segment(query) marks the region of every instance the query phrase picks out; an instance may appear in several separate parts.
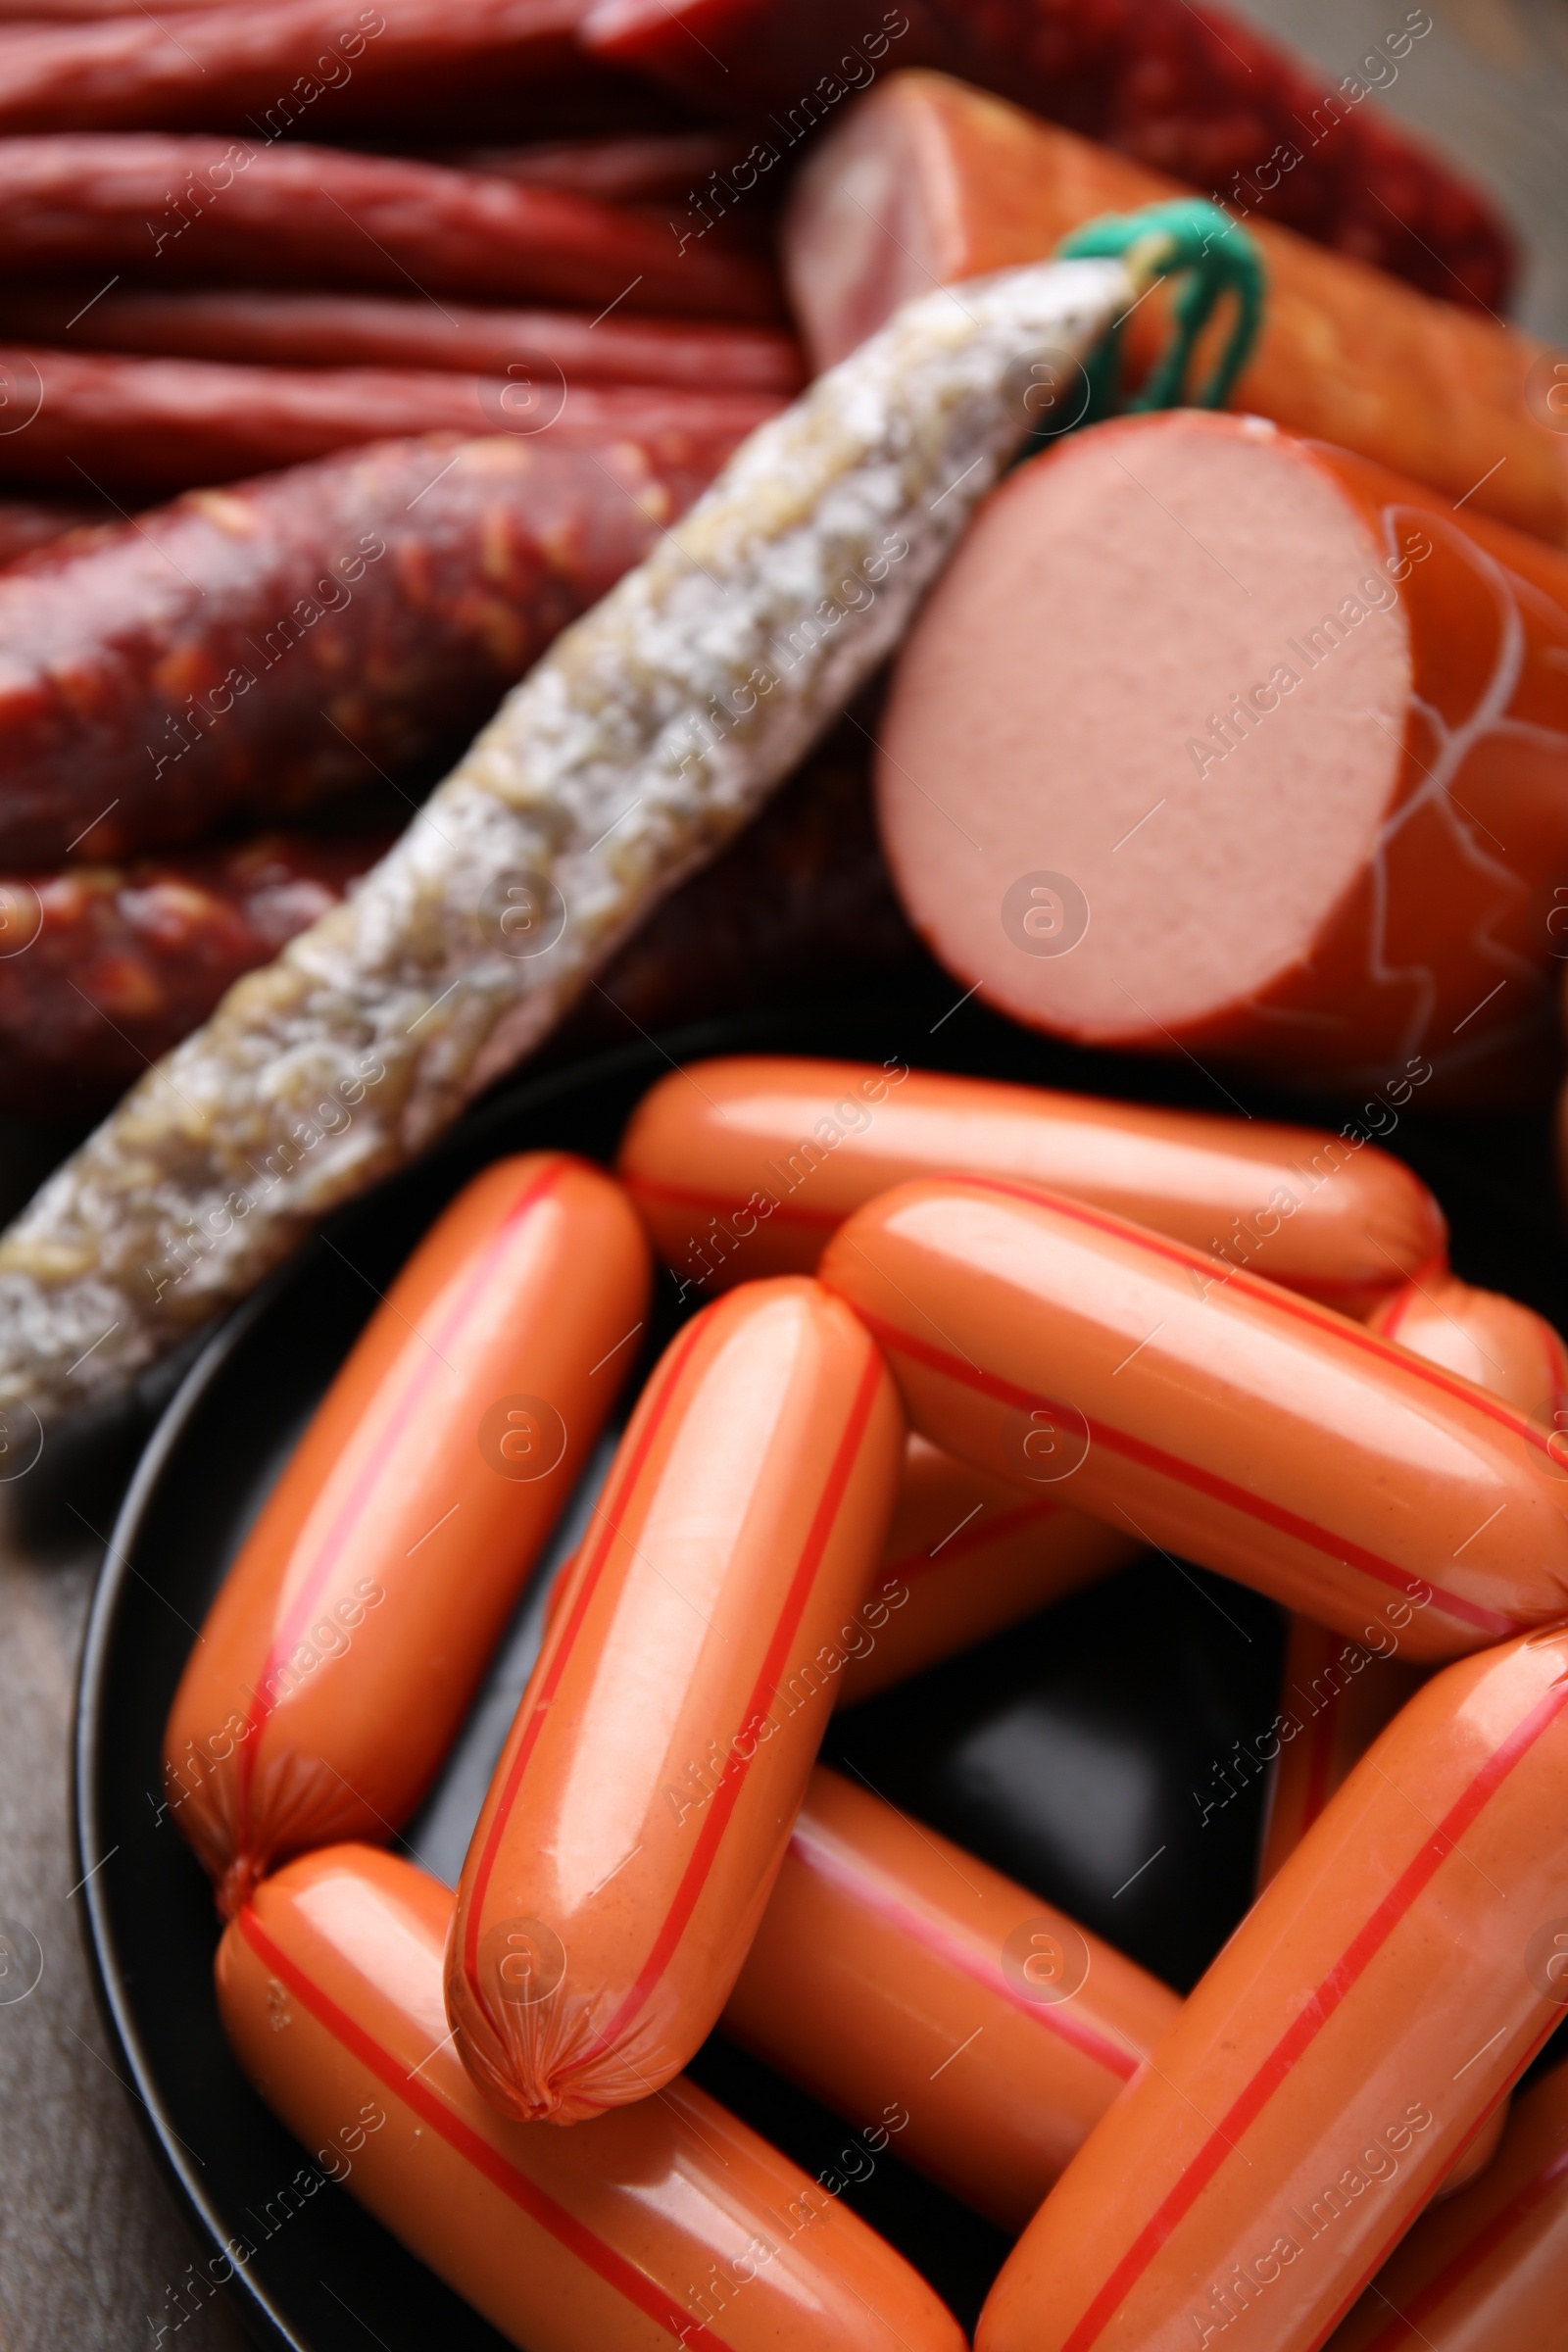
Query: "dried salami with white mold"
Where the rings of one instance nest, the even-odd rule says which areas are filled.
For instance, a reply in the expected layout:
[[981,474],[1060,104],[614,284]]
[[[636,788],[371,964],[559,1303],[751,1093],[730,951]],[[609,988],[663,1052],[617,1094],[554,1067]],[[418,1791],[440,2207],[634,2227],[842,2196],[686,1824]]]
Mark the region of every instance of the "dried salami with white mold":
[[354,896],[230,991],[208,1023],[148,1074],[0,1239],[0,1398],[43,1414],[106,1394],[260,1281],[328,1210],[421,1152],[480,1090],[535,1047],[654,905],[746,823],[903,634],[916,604],[1030,428],[1031,368],[1044,352],[1083,359],[1140,288],[1121,261],[1082,261],[1006,272],[917,301],[744,445],[686,518],[539,662]]

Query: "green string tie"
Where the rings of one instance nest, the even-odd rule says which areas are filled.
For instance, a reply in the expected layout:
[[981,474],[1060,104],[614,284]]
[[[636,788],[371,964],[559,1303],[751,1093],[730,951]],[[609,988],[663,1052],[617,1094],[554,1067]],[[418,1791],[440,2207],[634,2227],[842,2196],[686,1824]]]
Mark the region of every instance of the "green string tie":
[[[1174,299],[1175,336],[1141,391],[1127,402],[1118,398],[1124,318],[1110,327],[1085,365],[1092,396],[1082,421],[1091,422],[1120,412],[1141,412],[1181,406],[1223,407],[1251,350],[1261,323],[1266,278],[1262,256],[1253,238],[1230,215],[1198,198],[1184,198],[1148,206],[1128,215],[1105,215],[1075,229],[1056,249],[1059,259],[1123,259],[1139,285],[1165,277],[1184,279]],[[1188,390],[1187,379],[1197,342],[1225,293],[1235,295],[1236,313],[1224,351],[1202,388]]]

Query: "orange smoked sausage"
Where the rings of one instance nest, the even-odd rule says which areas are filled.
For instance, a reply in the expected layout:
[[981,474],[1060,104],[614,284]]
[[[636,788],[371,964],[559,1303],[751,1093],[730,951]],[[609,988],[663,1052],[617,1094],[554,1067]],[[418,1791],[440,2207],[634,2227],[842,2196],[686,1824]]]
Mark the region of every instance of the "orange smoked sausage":
[[1560,2340],[1568,2298],[1568,2067],[1558,2066],[1518,2102],[1496,2162],[1485,2180],[1464,2197],[1421,2217],[1332,2339],[1327,2352],[1544,2352]]
[[[1471,1287],[1452,1275],[1429,1274],[1406,1285],[1380,1303],[1368,1320],[1370,1328],[1506,1399],[1540,1422],[1545,1433],[1568,1428],[1568,1352],[1558,1332],[1540,1314],[1505,1296]],[[1568,1440],[1558,1447],[1563,1475],[1568,1478]]]
[[1551,1831],[1568,1806],[1568,1630],[1557,1628],[1458,1662],[1425,1686],[1378,1741],[1200,1981],[1146,2071],[1096,2128],[1009,2257],[981,2315],[975,2352],[1315,2352],[1561,2017],[1561,1990],[1547,1975],[1568,1911],[1568,1845]]
[[1555,1477],[1546,1435],[1505,1403],[1327,1309],[1085,1204],[998,1181],[953,1178],[903,1185],[858,1212],[824,1253],[821,1279],[857,1306],[887,1350],[915,1427],[994,1472],[1034,1476],[1129,1532],[1250,1584],[1376,1648],[1392,1628],[1413,1659],[1448,1657],[1568,1612],[1568,1484]]
[[814,1268],[827,1240],[849,1214],[892,1184],[952,1169],[1019,1180],[1069,1193],[1358,1315],[1401,1282],[1445,1258],[1447,1234],[1438,1202],[1408,1168],[1381,1150],[1311,1129],[1110,1102],[1050,1090],[884,1066],[760,1055],[710,1060],[660,1082],[641,1101],[622,1141],[617,1167],[668,1263],[693,1286]]
[[339,1846],[299,1859],[258,1888],[227,1930],[217,1960],[219,2001],[230,2041],[255,2086],[329,2174],[525,2352],[667,2352],[671,2344],[733,2352],[962,2352],[957,2326],[919,2277],[858,2219],[692,2083],[672,2082],[662,2095],[567,2133],[503,2121],[485,2105],[450,2047],[442,2005],[441,1957],[453,1901],[447,1888],[407,1862],[365,1847]]
[[861,1632],[846,1626],[839,1640],[847,1654],[837,1685],[837,1705],[854,1704],[981,1642],[1128,1562],[1140,1548],[1136,1540],[1051,1495],[1048,1491],[990,1476],[913,1434],[907,1442],[898,1504],[881,1560],[859,1613]]
[[[1139,1547],[1106,1524],[1012,1482],[990,1476],[912,1434],[907,1441],[898,1502],[881,1560],[862,1602],[838,1630],[834,1644],[842,1657],[834,1685],[835,1705],[852,1705],[985,1640],[1131,1560]],[[569,1562],[563,1565],[546,1603],[546,1626],[555,1618],[569,1586]]]
[[542,1542],[568,1496],[636,1348],[627,1346],[646,1311],[649,1265],[640,1228],[621,1191],[600,1170],[557,1152],[502,1159],[467,1186],[419,1245],[338,1374],[218,1593],[176,1693],[165,1737],[166,1802],[214,1878],[225,1916],[277,1858],[345,1836],[385,1837],[410,1815],[443,1757]]
[[654,2091],[686,2062],[717,2018],[768,1897],[830,1709],[835,1637],[864,1597],[895,1501],[906,1433],[895,1390],[874,1345],[842,1302],[806,1277],[746,1286],[688,1324],[662,1356],[629,1424],[501,1757],[464,1866],[447,1970],[447,2004],[463,2057],[485,2094],[505,2113],[569,2123]]
[[1258,1884],[1260,1889],[1272,1880],[1374,1740],[1421,1684],[1422,1670],[1396,1654],[1396,1636],[1389,1635],[1382,1652],[1374,1652],[1298,1613],[1291,1621],[1279,1713],[1270,1733],[1275,1752]]
[[[1395,1655],[1398,1643],[1391,1635],[1374,1653],[1298,1616],[1291,1634],[1259,1886],[1268,1882],[1372,1740],[1408,1697],[1420,1679],[1418,1670]],[[1568,1355],[1556,1331],[1539,1314],[1513,1300],[1434,1271],[1392,1295],[1368,1319],[1368,1328],[1521,1408],[1547,1440],[1543,1467],[1568,1475]]]
[[722,2030],[852,2120],[903,2112],[896,2153],[1010,2230],[1021,2230],[1087,2133],[1174,2022],[1180,1997],[1030,1892],[820,1765],[814,1773],[760,1928],[723,2015]]

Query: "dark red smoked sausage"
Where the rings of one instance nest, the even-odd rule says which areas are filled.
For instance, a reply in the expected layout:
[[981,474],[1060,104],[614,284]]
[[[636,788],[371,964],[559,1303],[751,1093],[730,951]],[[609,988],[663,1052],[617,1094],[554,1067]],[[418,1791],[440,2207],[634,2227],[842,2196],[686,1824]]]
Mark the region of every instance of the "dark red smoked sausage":
[[517,382],[525,374],[545,385],[637,384],[700,391],[794,394],[806,379],[803,356],[793,337],[776,330],[614,315],[598,319],[570,311],[495,309],[393,295],[321,294],[248,287],[229,289],[119,288],[92,300],[96,287],[77,282],[62,289],[22,286],[0,290],[0,337],[12,342],[304,368],[385,368],[444,370]]
[[64,536],[68,531],[105,519],[104,508],[94,505],[20,499],[0,500],[0,566],[6,565]]
[[172,858],[148,858],[122,867],[87,864],[0,880],[0,1105],[41,1113],[107,1103],[206,1017],[232,980],[271,958],[288,940],[331,907],[390,844],[386,835],[322,836],[270,834]]
[[713,247],[680,253],[665,224],[585,197],[420,162],[286,142],[269,144],[202,135],[86,133],[0,139],[0,271],[18,279],[123,270],[199,280],[384,288],[491,301],[536,300],[770,322],[780,315],[775,275],[765,262]]
[[281,811],[387,771],[395,777],[455,754],[564,624],[600,598],[695,496],[728,453],[729,439],[671,447],[663,459],[627,440],[591,454],[501,437],[385,443],[227,489],[195,493],[153,514],[80,538],[0,576],[0,858],[11,871],[74,855],[99,858],[192,836],[251,808]]
[[466,0],[458,9],[427,0],[250,0],[244,5],[182,7],[177,37],[146,11],[130,9],[90,24],[14,24],[0,31],[0,132],[251,124],[272,138],[303,124],[318,138],[333,138],[349,125],[413,114],[417,120],[456,98],[526,97],[531,85],[584,74],[571,34],[583,0]]
[[556,368],[520,361],[510,375],[474,378],[455,371],[383,368],[297,368],[0,346],[0,383],[13,388],[17,405],[37,404],[24,427],[0,438],[0,478],[66,486],[89,483],[142,499],[309,461],[357,444],[446,430],[471,436],[506,430],[556,448],[597,450],[620,436],[656,446],[671,437],[734,445],[784,405],[776,395],[616,384],[571,387]]
[[1254,209],[1450,300],[1505,308],[1516,265],[1513,238],[1493,205],[1366,98],[1391,84],[1433,20],[1414,9],[1330,91],[1307,67],[1228,12],[1183,0],[915,0],[854,20],[832,0],[596,0],[580,31],[584,46],[607,62],[644,73],[700,106],[770,116],[761,135],[776,148],[789,148],[848,95],[894,68],[934,65],[1196,185],[1244,214]]

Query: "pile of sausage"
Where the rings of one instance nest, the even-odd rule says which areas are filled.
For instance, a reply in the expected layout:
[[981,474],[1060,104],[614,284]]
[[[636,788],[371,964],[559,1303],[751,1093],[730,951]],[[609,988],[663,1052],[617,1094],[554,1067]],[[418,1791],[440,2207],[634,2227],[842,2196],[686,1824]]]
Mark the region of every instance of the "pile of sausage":
[[[751,430],[795,394],[813,366],[875,325],[898,291],[883,252],[867,291],[865,236],[879,206],[844,212],[845,147],[891,145],[908,221],[896,250],[923,286],[996,265],[983,234],[928,263],[922,186],[941,159],[909,135],[905,90],[1020,98],[1110,174],[1102,187],[1020,153],[1006,166],[1038,216],[1014,223],[1033,259],[1088,214],[1186,180],[1266,225],[1271,257],[1326,271],[1327,301],[1394,323],[1353,368],[1405,381],[1399,432],[1447,471],[1468,466],[1474,435],[1453,432],[1454,386],[1507,371],[1494,319],[1513,276],[1512,240],[1490,205],[1367,103],[1433,28],[1421,10],[1330,92],[1243,24],[1178,1],[1010,0],[983,16],[935,0],[886,11],[848,40],[835,11],[765,0],[483,0],[455,12],[425,0],[174,0],[175,26],[117,0],[2,0],[0,21],[0,1102],[35,1108],[101,1107],[359,874],[551,638],[653,546]],[[1564,497],[1522,419],[1479,500],[1530,528]],[[1299,422],[1300,357],[1285,315],[1247,402]],[[221,870],[232,860],[287,867],[290,924],[250,922]],[[146,860],[180,921],[144,921]],[[246,836],[280,821],[321,830],[326,846]],[[193,841],[215,870],[204,882],[176,864]],[[1004,151],[982,123],[982,178]],[[1445,332],[1465,365],[1434,365]],[[1344,416],[1370,413],[1351,384]]]
[[[1540,2352],[1568,2287],[1568,2074],[1507,2101],[1568,2001],[1568,1356],[1539,1316],[1454,1277],[1437,1201],[1368,1137],[1143,1108],[879,1065],[750,1059],[677,1069],[633,1113],[614,1174],[548,1151],[498,1162],[467,1186],[419,1246],[348,1358],[232,1566],[192,1653],[166,1733],[166,1801],[212,1877],[226,1926],[216,1961],[221,2017],[251,2082],[308,2146],[355,2132],[351,2192],[511,2339],[533,2352],[678,2344],[957,2352],[958,2325],[899,2254],[681,2073],[714,2026],[1018,2237],[979,2320],[979,2352],[1200,2346]],[[1304,1730],[1282,1691],[1271,1818],[1256,1902],[1186,2001],[1048,1904],[813,1760],[829,1714],[1116,1570],[1151,1544],[1242,1581],[1295,1612],[1288,1673],[1328,1694]],[[431,1786],[499,1636],[606,1424],[645,1329],[655,1255],[696,1311],[653,1365],[549,1605],[542,1647],[485,1796],[457,1890],[378,1848]]]

